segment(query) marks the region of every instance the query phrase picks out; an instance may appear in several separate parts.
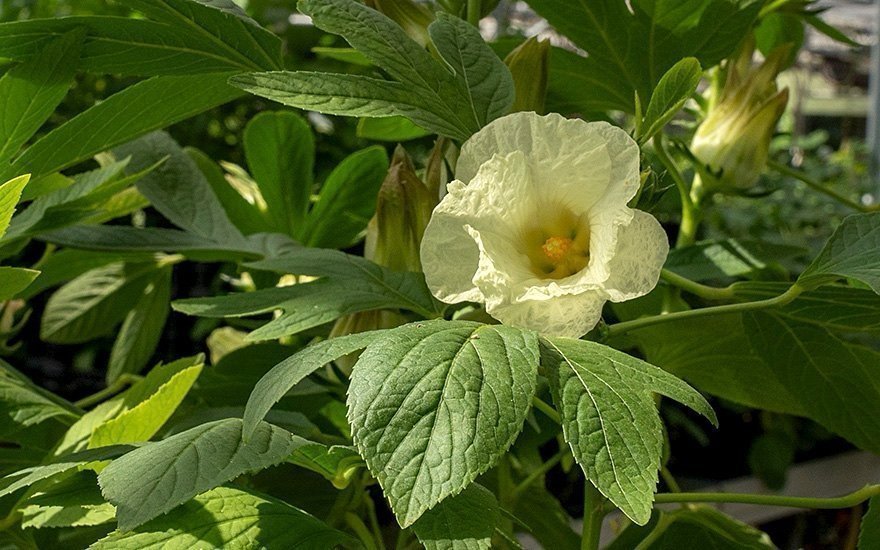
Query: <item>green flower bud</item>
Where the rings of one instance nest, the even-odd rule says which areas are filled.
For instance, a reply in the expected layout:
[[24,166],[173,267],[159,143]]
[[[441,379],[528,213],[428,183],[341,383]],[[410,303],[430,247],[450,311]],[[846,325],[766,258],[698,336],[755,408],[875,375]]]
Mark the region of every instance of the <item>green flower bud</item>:
[[434,20],[434,15],[427,5],[410,0],[367,0],[366,4],[387,16],[401,26],[410,37],[424,47],[429,43],[428,27]]
[[750,66],[755,45],[751,43],[745,46],[737,57],[729,62],[727,79],[718,99],[710,108],[707,116],[696,131],[690,148],[697,159],[707,166],[712,176],[703,180],[707,191],[730,192],[735,193],[752,187],[762,172],[768,159],[769,145],[777,124],[786,107],[788,99],[788,89],[778,91],[776,77],[783,67],[788,55],[789,47],[776,48],[767,58],[764,63],[756,67]]
[[515,100],[510,112],[527,111],[533,111],[543,115],[548,77],[548,67],[550,47],[549,41],[539,41],[536,37],[532,37],[513,50],[504,60],[513,77],[515,88]]

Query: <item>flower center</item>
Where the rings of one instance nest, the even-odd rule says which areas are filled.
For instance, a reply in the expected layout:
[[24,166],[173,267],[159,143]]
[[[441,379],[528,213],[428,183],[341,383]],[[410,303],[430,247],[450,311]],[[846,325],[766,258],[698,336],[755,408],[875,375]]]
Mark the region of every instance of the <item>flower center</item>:
[[529,261],[530,271],[537,277],[543,279],[561,279],[579,272],[588,266],[590,257],[589,247],[590,229],[586,215],[577,216],[565,207],[544,208],[533,216],[534,223],[523,229],[521,239],[521,249]]

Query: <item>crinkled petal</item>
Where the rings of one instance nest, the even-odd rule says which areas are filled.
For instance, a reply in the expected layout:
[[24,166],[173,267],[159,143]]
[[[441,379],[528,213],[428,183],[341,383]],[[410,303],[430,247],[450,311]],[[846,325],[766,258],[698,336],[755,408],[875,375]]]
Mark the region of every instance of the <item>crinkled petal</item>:
[[514,152],[505,156],[493,155],[480,169],[468,186],[457,180],[449,184],[448,193],[435,209],[425,231],[421,246],[421,261],[428,286],[438,299],[447,303],[467,301],[484,301],[485,297],[473,282],[480,260],[480,249],[466,228],[513,236],[517,233],[524,217],[529,215],[527,207],[531,204],[533,190],[531,172],[522,153]]
[[619,228],[616,250],[610,264],[610,277],[605,283],[605,293],[613,302],[621,302],[645,295],[656,286],[669,250],[668,237],[660,224],[652,215],[635,209],[632,223]]
[[597,292],[586,292],[579,294],[557,296],[543,301],[533,300],[500,303],[491,309],[487,307],[487,313],[504,324],[533,330],[543,335],[579,338],[594,328],[601,318],[602,308],[606,300]]

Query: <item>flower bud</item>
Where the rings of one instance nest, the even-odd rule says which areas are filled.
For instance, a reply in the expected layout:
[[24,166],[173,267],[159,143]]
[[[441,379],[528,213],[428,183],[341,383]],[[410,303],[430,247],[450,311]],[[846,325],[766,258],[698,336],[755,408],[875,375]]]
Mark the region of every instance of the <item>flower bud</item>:
[[513,50],[504,60],[512,75],[515,87],[515,100],[510,112],[533,111],[543,115],[548,77],[548,64],[550,48],[550,41],[539,41],[536,37],[532,37]]
[[419,252],[422,236],[438,199],[428,188],[417,175],[408,154],[402,147],[398,146],[394,153],[388,173],[380,189],[377,202],[376,214],[368,225],[365,246],[365,257],[377,263],[398,271],[421,271]]
[[710,108],[707,116],[696,131],[690,148],[697,159],[708,167],[712,177],[703,179],[708,191],[729,192],[735,193],[752,187],[762,172],[767,161],[770,142],[778,122],[786,107],[788,99],[788,89],[779,91],[776,84],[776,77],[783,67],[789,52],[788,46],[775,49],[760,66],[752,67],[751,60],[754,49],[754,44],[747,44],[736,58],[729,61],[727,79],[718,99]]
[[424,47],[429,43],[428,26],[434,21],[434,15],[426,4],[418,3],[413,0],[367,0],[367,4],[391,19],[403,28],[407,35]]

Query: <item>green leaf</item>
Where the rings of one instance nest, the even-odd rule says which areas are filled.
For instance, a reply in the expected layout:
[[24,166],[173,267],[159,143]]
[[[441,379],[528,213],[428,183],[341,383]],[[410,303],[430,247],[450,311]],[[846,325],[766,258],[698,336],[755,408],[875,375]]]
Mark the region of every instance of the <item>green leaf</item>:
[[114,150],[114,154],[119,158],[131,157],[131,170],[137,171],[165,159],[159,167],[141,179],[137,184],[138,189],[163,216],[182,229],[199,236],[216,242],[241,243],[245,238],[232,223],[203,174],[195,163],[166,132],[155,132]]
[[136,374],[141,371],[153,355],[161,337],[170,308],[171,282],[172,270],[170,266],[157,271],[133,309],[128,312],[112,348],[107,371],[107,383],[110,384],[123,374]]
[[0,416],[3,420],[4,428],[12,424],[23,426],[31,426],[45,421],[52,418],[57,418],[68,422],[79,417],[81,411],[61,398],[45,390],[41,389],[0,358]]
[[735,277],[752,276],[775,262],[805,254],[806,250],[802,248],[759,241],[730,239],[703,242],[690,246],[671,250],[664,267],[684,277],[699,281]]
[[267,205],[267,212],[275,231],[294,236],[294,230],[303,226],[311,198],[315,146],[312,131],[303,118],[291,112],[263,112],[253,118],[245,129],[243,144],[249,168]]
[[684,508],[671,512],[658,512],[649,528],[632,526],[626,529],[620,536],[620,540],[610,545],[607,550],[623,550],[636,547],[647,550],[677,550],[683,548],[710,548],[748,550],[772,550],[776,548],[767,534],[734,519],[713,508],[706,506]]
[[85,30],[85,39],[79,61],[79,69],[94,73],[132,76],[187,75],[268,69],[275,68],[275,64],[261,65],[231,50],[228,44],[207,33],[197,33],[178,25],[125,17],[90,15],[47,19],[35,19],[0,24],[0,56],[20,60],[38,53],[59,36],[77,29]]
[[424,137],[431,134],[430,132],[418,126],[405,117],[393,116],[392,117],[376,118],[363,118],[358,122],[357,131],[357,136],[361,138],[378,141],[399,142],[403,142]]
[[99,103],[50,132],[32,145],[4,172],[3,176],[31,173],[34,179],[56,172],[88,159],[96,154],[155,130],[168,126],[214,107],[228,102],[243,94],[225,84],[231,73],[218,73],[206,75],[159,76],[135,84]]
[[494,493],[473,482],[460,493],[445,500],[427,512],[413,524],[412,528],[419,540],[427,550],[475,550],[491,548],[491,539],[501,519],[501,511]]
[[745,329],[752,346],[765,360],[768,373],[772,372],[800,402],[807,416],[866,450],[880,453],[880,372],[876,367],[880,362],[880,353],[869,348],[849,344],[821,327],[783,320],[773,314],[754,312],[744,316]]
[[292,254],[268,260],[246,264],[252,268],[284,273],[322,277],[316,281],[223,296],[174,301],[171,306],[177,311],[191,315],[219,318],[256,315],[281,310],[281,314],[248,335],[250,341],[273,339],[303,331],[357,312],[391,308],[407,309],[429,317],[436,308],[421,274],[392,271],[362,258],[333,250],[301,248]]
[[579,550],[581,536],[572,529],[572,519],[557,499],[545,489],[543,483],[531,485],[522,492],[520,497],[516,500],[514,512],[516,522],[522,524],[528,532],[545,548],[552,548],[556,550]]
[[353,439],[371,472],[381,485],[401,526],[410,526],[424,513],[448,497],[457,494],[501,457],[519,433],[535,392],[539,350],[536,334],[502,326],[490,326],[467,322],[431,321],[407,325],[390,331],[367,347],[354,367],[348,394],[348,417],[352,427]]
[[0,238],[5,234],[25,186],[27,185],[30,179],[30,175],[24,175],[15,178],[0,185]]
[[514,89],[510,73],[501,61],[484,42],[476,29],[462,20],[441,13],[429,29],[435,47],[445,64],[435,59],[421,46],[406,35],[403,29],[386,16],[353,0],[302,0],[299,5],[301,11],[311,16],[315,25],[329,32],[341,35],[355,48],[396,80],[391,81],[357,75],[299,72],[288,73],[282,72],[243,75],[230,79],[231,83],[248,91],[292,106],[333,114],[370,117],[405,116],[421,127],[458,139],[464,140],[494,118],[506,113],[513,101]]
[[[140,550],[144,549],[187,550],[194,548],[270,548],[300,549],[335,548],[341,545],[356,546],[358,542],[347,535],[330,527],[307,513],[278,500],[237,489],[222,487],[202,494],[182,506],[172,514],[158,518],[131,532],[114,532],[90,546],[91,550]],[[193,525],[198,525],[200,529],[194,530]]]
[[85,273],[62,287],[50,297],[43,314],[40,330],[40,338],[46,342],[71,344],[85,342],[110,333],[113,329],[137,303],[151,279],[155,270],[155,264],[141,264],[136,267],[128,267],[122,263],[115,263]]
[[148,444],[114,461],[98,475],[103,495],[117,507],[118,527],[123,531],[130,530],[177,507],[199,494],[223,484],[247,472],[258,471],[279,463],[298,447],[309,442],[267,423],[260,423],[246,442],[242,438],[242,421],[238,419],[225,419],[199,426],[157,442]]
[[47,43],[42,50],[24,62],[8,71],[0,80],[0,97],[4,98],[0,112],[0,163],[4,163],[17,154],[19,150],[39,129],[50,116],[67,93],[73,81],[82,43],[83,33],[78,30],[66,34]]
[[643,525],[650,519],[661,460],[662,446],[662,425],[652,395],[659,394],[681,402],[717,424],[714,411],[700,394],[679,379],[652,365],[599,343],[554,337],[542,351],[542,363],[547,370],[556,405],[562,418],[563,433],[577,461],[592,484],[634,522]]
[[[601,84],[576,91],[578,97],[585,99],[584,106],[574,112],[613,105],[617,109],[634,112],[634,97],[637,92],[643,105],[647,104],[658,81],[678,60],[694,56],[704,68],[712,67],[730,54],[739,43],[758,15],[762,2],[736,2],[729,0],[634,0],[629,3],[616,0],[599,0],[576,2],[565,0],[532,0],[530,6],[543,16],[559,31],[588,53],[588,57],[564,56],[568,62],[565,71],[589,76],[590,80]],[[559,78],[550,77],[551,90]]]
[[880,213],[855,214],[846,218],[836,230],[815,259],[798,278],[798,284],[809,287],[815,287],[842,277],[852,278],[866,284],[876,293],[880,294]]
[[122,3],[147,15],[151,18],[210,41],[224,57],[252,67],[271,70],[282,66],[281,49],[281,40],[245,14],[243,10],[231,0],[121,0]]
[[858,543],[858,550],[870,550],[880,545],[880,497],[874,497],[870,498],[868,510],[862,519]]
[[343,160],[331,173],[321,188],[317,202],[309,213],[303,228],[297,239],[308,246],[328,248],[344,248],[351,245],[366,227],[375,210],[378,193],[389,166],[387,155],[383,147],[375,146],[354,153]]
[[651,96],[644,118],[641,122],[639,129],[638,138],[640,142],[645,142],[662,130],[665,125],[679,112],[689,98],[694,94],[702,76],[702,69],[697,59],[690,57],[683,59],[671,67],[659,81]]
[[104,500],[100,492],[95,473],[91,471],[80,471],[67,478],[41,491],[28,499],[21,510],[23,528],[75,527],[99,525],[115,520],[115,508]]
[[39,482],[89,464],[96,461],[101,461],[115,458],[131,451],[134,447],[127,445],[115,446],[88,450],[55,458],[53,462],[46,464],[25,469],[6,476],[0,482],[0,498]]
[[318,444],[311,444],[296,449],[288,460],[291,463],[303,467],[320,474],[332,483],[337,489],[342,489],[348,486],[351,477],[361,467],[365,466],[363,460],[353,447],[337,445],[329,446]]
[[59,443],[55,451],[55,456],[68,452],[97,447],[102,441],[123,443],[146,440],[155,435],[180,404],[204,366],[204,356],[198,355],[154,367],[146,376],[120,395],[102,403],[84,415],[70,428]]
[[27,288],[39,275],[39,271],[23,268],[5,267],[0,265],[0,302],[12,299],[18,294]]
[[321,367],[338,358],[364,348],[372,341],[382,335],[385,331],[372,331],[333,338],[306,348],[284,360],[271,369],[255,386],[248,400],[244,416],[244,439],[250,439],[254,431],[272,407],[276,403],[297,384]]
[[135,263],[156,260],[151,253],[116,253],[98,252],[70,249],[64,249],[53,253],[40,263],[40,274],[35,281],[21,296],[24,300],[33,297],[50,288],[57,286],[91,270],[114,263],[129,261]]

